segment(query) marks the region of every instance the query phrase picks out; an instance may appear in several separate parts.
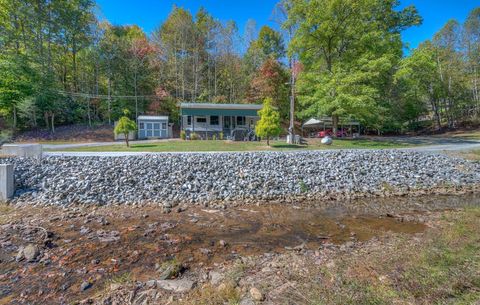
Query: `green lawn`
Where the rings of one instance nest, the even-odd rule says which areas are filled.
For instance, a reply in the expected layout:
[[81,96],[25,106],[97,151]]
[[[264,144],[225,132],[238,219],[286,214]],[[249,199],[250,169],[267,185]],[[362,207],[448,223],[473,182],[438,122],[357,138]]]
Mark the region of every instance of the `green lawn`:
[[[143,152],[188,152],[227,151],[281,151],[304,150],[342,149],[378,149],[407,147],[408,145],[387,141],[360,139],[351,140],[341,139],[335,139],[332,146],[322,145],[319,140],[313,140],[309,141],[309,145],[289,145],[282,141],[275,141],[271,142],[271,147],[267,147],[266,142],[239,142],[206,140],[192,141],[183,141],[179,140],[165,141],[154,143],[131,144],[131,148],[127,148],[125,144],[118,144],[105,146],[81,147],[65,149],[60,150],[64,151],[95,152],[116,152],[120,151]],[[60,149],[52,149],[52,151],[59,151]]]
[[468,140],[480,140],[480,131],[469,131],[465,132],[455,133],[451,134],[451,137],[456,138],[460,138]]

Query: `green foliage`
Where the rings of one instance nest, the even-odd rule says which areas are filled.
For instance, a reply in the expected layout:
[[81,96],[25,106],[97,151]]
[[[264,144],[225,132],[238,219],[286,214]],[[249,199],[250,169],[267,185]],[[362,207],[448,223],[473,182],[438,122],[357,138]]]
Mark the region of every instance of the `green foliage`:
[[116,125],[114,130],[115,134],[122,134],[124,135],[127,147],[129,147],[129,133],[137,130],[137,124],[132,120],[128,118],[129,112],[126,108],[124,111],[124,116],[121,117]]
[[181,130],[180,133],[180,137],[182,140],[186,140],[186,132],[183,130]]
[[302,180],[300,180],[299,183],[300,191],[303,193],[305,193],[309,191],[309,189],[306,183]]
[[270,138],[274,136],[278,136],[281,132],[280,121],[280,117],[278,111],[273,108],[271,104],[272,102],[270,98],[264,100],[262,109],[258,113],[261,119],[257,123],[255,130],[256,134],[260,137],[267,139],[267,145],[271,145],[269,144]]
[[190,136],[190,140],[200,140],[201,138],[199,134],[195,133],[191,133]]
[[398,1],[383,2],[374,0],[322,0],[310,1],[301,0],[292,2],[287,23],[299,25],[290,47],[292,52],[297,52],[305,67],[298,84],[299,100],[302,107],[301,117],[326,115],[332,117],[335,124],[340,116],[358,118],[366,125],[376,128],[382,120],[378,110],[383,107],[381,100],[388,96],[388,83],[394,68],[402,56],[401,30],[419,23],[420,19],[412,6],[397,12]]
[[224,140],[224,133],[222,132],[219,133],[219,138],[220,140]]

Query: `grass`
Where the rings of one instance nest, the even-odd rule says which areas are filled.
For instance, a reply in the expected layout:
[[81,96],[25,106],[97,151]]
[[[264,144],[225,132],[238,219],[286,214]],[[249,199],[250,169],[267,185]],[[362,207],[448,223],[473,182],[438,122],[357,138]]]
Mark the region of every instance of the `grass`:
[[8,222],[10,216],[9,215],[14,209],[13,207],[7,204],[0,201],[0,225],[2,225]]
[[453,153],[453,156],[456,156],[461,157],[465,159],[473,161],[480,162],[480,150],[473,150],[469,151],[466,151]]
[[452,137],[455,138],[460,138],[470,140],[480,140],[480,130],[478,131],[467,131],[454,133],[448,134]]
[[408,147],[408,145],[389,141],[362,139],[335,139],[331,146],[322,145],[319,140],[310,140],[309,145],[293,145],[287,144],[283,141],[272,141],[270,147],[264,142],[243,142],[221,141],[208,140],[190,141],[183,141],[175,140],[152,143],[132,144],[129,149],[124,143],[104,146],[79,147],[64,149],[54,149],[51,151],[61,151],[94,152],[190,152],[194,151],[198,152],[221,151],[282,151],[305,150],[347,149],[379,149]]
[[480,208],[474,208],[461,213],[451,214],[443,219],[444,227],[440,230],[427,233],[421,242],[413,243],[410,237],[406,237],[387,249],[374,249],[363,255],[342,257],[337,261],[333,270],[324,268],[315,277],[324,279],[319,286],[309,286],[305,293],[312,301],[306,304],[316,305],[323,304],[472,304],[480,299]]

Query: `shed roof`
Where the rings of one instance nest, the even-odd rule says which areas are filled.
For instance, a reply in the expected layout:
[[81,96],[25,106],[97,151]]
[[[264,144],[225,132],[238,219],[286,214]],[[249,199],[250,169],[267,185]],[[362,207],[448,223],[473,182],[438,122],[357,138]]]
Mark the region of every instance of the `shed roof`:
[[139,117],[138,115],[138,120],[168,120],[168,116],[156,116],[144,115],[140,115]]

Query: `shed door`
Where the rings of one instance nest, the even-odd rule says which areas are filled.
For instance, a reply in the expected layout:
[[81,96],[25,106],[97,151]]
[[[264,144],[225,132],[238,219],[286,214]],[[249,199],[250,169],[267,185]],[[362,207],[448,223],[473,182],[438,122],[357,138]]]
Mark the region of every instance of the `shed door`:
[[146,123],[146,137],[153,137],[153,123]]

